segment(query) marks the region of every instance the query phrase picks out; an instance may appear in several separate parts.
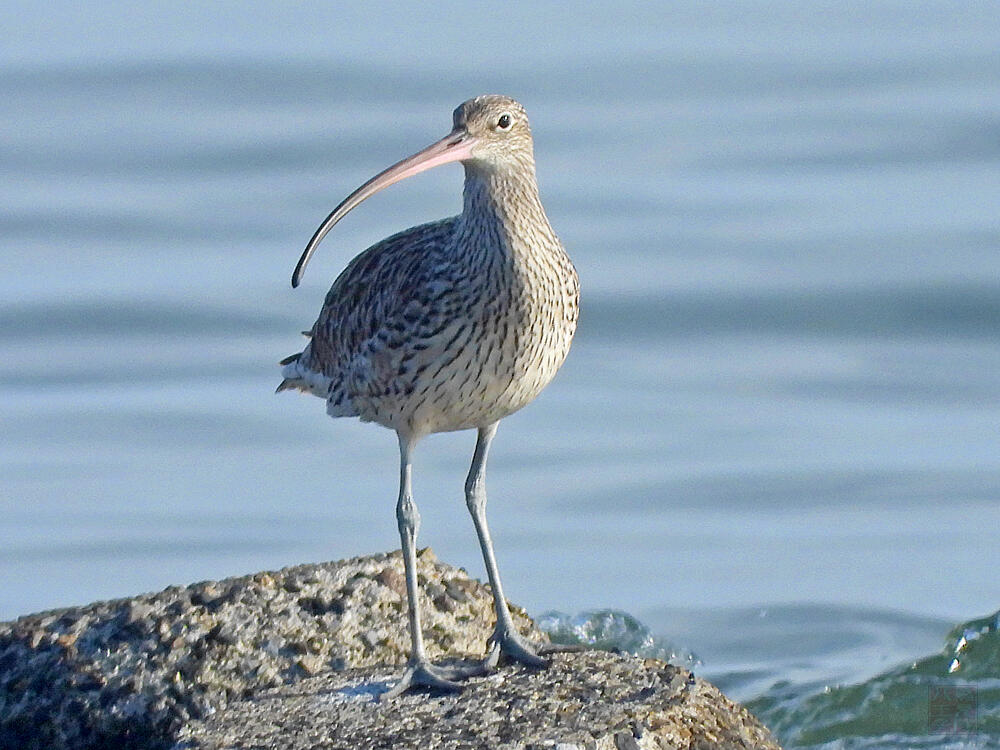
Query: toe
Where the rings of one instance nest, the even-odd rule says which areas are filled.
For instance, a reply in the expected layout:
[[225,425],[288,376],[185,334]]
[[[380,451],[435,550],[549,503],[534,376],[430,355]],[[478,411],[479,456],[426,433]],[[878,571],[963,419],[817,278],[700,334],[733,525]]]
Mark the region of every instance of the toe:
[[545,668],[550,664],[537,653],[536,649],[517,633],[509,630],[501,630],[491,639],[490,650],[483,664],[488,668],[495,668],[501,653],[513,660],[532,667]]
[[537,653],[542,656],[547,655],[561,653],[579,653],[585,651],[586,647],[581,644],[564,644],[548,643],[542,645],[537,649]]
[[444,670],[440,670],[425,662],[419,662],[409,666],[395,686],[381,695],[379,700],[391,700],[412,689],[421,687],[444,692],[457,692],[461,690],[461,685],[448,677],[460,677],[450,673],[445,676]]
[[450,680],[460,680],[472,677],[485,676],[489,671],[485,664],[481,662],[467,665],[456,665],[445,667],[435,667],[436,672]]

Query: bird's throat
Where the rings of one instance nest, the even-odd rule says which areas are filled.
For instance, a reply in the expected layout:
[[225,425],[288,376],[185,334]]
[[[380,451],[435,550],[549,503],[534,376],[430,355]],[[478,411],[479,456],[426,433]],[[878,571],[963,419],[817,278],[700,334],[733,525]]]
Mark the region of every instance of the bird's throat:
[[535,251],[550,244],[558,244],[541,203],[533,172],[518,172],[482,171],[467,166],[463,197],[463,211],[459,221],[459,233],[468,247],[471,239],[475,239],[472,245],[515,257],[530,248]]

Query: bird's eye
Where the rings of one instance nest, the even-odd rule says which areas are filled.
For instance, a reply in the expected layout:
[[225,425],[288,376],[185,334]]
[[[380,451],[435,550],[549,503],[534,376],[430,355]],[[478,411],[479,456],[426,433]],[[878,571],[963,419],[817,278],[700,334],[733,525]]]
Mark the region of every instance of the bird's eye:
[[496,127],[500,130],[508,130],[511,126],[512,121],[510,115],[505,113],[498,118]]

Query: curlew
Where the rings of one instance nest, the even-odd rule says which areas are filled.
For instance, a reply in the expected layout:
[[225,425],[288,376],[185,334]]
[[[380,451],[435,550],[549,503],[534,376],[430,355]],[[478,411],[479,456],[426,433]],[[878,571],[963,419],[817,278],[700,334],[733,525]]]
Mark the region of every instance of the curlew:
[[[412,652],[402,679],[383,697],[393,697],[416,685],[456,691],[458,679],[494,670],[501,654],[527,665],[545,667],[544,654],[557,649],[532,645],[516,630],[506,603],[486,519],[485,467],[498,422],[532,401],[554,376],[569,352],[578,317],[579,282],[574,266],[549,223],[539,198],[529,124],[523,107],[511,98],[489,94],[466,101],[454,111],[452,131],[444,138],[376,175],[346,198],[320,225],[300,258],[291,279],[294,288],[319,243],[341,218],[372,194],[396,182],[441,164],[460,161],[465,171],[462,214],[407,229],[372,246],[356,257],[333,283],[303,351],[284,360],[280,390],[295,388],[324,398],[331,417],[359,417],[396,431],[400,450],[400,485],[396,513],[405,571]],[[429,433],[476,429],[478,436],[464,494],[479,540],[494,601],[496,622],[483,663],[471,667],[447,668],[431,665],[424,650],[418,605],[415,543],[421,520],[411,489],[411,460],[416,443]]]

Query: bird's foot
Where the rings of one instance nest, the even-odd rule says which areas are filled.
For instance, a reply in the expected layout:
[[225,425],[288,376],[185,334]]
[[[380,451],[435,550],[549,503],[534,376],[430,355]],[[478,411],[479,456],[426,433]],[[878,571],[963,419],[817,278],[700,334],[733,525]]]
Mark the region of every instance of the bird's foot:
[[422,687],[443,692],[458,692],[463,688],[457,681],[468,677],[485,675],[487,671],[483,664],[464,666],[435,666],[425,660],[418,660],[409,664],[402,676],[395,686],[379,696],[379,700],[391,700],[414,688]]
[[494,670],[498,665],[501,655],[505,655],[508,659],[533,667],[544,668],[549,666],[549,662],[544,656],[555,653],[578,652],[584,650],[582,646],[554,644],[543,644],[536,646],[532,644],[511,627],[506,628],[498,626],[489,640],[487,655],[482,665],[488,671]]

